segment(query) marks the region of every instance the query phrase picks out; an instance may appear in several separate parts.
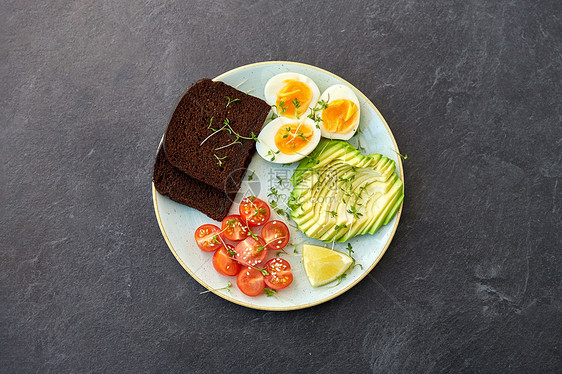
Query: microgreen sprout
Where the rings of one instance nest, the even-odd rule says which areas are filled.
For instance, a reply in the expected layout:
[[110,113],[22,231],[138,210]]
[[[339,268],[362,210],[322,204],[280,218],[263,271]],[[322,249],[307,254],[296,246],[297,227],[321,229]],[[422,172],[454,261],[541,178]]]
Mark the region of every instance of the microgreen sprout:
[[216,159],[217,159],[217,164],[218,162],[219,167],[221,167],[223,163],[222,161],[228,157],[226,156],[220,157],[215,154],[213,154]]
[[354,205],[350,207],[351,208],[346,211],[351,214],[356,218],[360,218],[359,217],[363,216],[363,214],[357,211],[355,205]]
[[399,156],[404,160],[405,160],[409,157],[408,156],[407,154],[403,155],[400,153],[395,151],[395,153]]
[[338,180],[339,181],[346,183],[352,181],[355,177],[355,175],[352,175],[347,178],[339,177]]
[[264,214],[266,213],[266,210],[263,208],[258,208],[260,209],[255,209],[254,212],[254,214],[252,215],[257,216],[259,213]]
[[263,293],[266,294],[267,297],[276,296],[277,292],[277,290],[268,288],[264,288]]
[[271,156],[270,162],[271,161],[273,162],[275,159],[275,155],[280,153],[280,151],[279,150],[275,152],[276,151],[269,150],[266,155],[267,156]]
[[295,136],[298,137],[304,140],[305,141],[309,141],[309,139],[304,136],[303,132],[299,132],[298,135]]
[[321,117],[317,115],[317,112],[326,109],[328,106],[329,98],[328,96],[328,100],[319,100],[315,107],[310,109],[312,111],[311,112],[307,117],[311,119],[316,122],[316,127],[320,129],[319,123],[323,121]]
[[254,233],[249,229],[248,230],[249,237],[250,235],[254,240],[258,241],[258,238],[256,234]]
[[[319,100],[317,104],[319,106],[317,110],[323,110],[327,108],[328,106],[328,102],[325,100]],[[329,102],[329,97],[328,100]]]
[[298,110],[300,108],[301,104],[297,97],[292,102],[295,108],[295,115],[296,119],[299,119]]
[[239,140],[238,142],[238,137],[237,139],[230,143],[224,146],[220,146],[222,147],[215,148],[215,150],[220,150],[236,144],[242,144]]
[[367,150],[363,147],[361,145],[360,137],[357,138],[358,142],[358,145],[357,149],[364,152],[365,151]]
[[352,248],[352,246],[349,242],[346,249],[347,250],[349,251],[349,256],[351,257],[354,252]]
[[215,148],[215,150],[219,150],[231,146],[235,144],[243,144],[238,140],[240,139],[253,140],[259,142],[257,137],[252,131],[250,137],[243,136],[234,131],[230,124],[228,117],[224,120],[223,125],[220,129],[215,129],[211,127],[214,117],[211,117],[208,129],[212,130],[212,133],[203,140],[200,144],[201,147],[209,138],[218,133],[222,131],[226,131],[230,134],[234,134],[236,138],[230,143],[226,145],[221,147]]
[[358,266],[359,266],[361,270],[363,270],[363,266],[361,264],[357,263],[353,265],[352,268],[353,269]]
[[332,287],[334,287],[338,286],[345,278],[346,280],[347,274],[345,273],[336,278],[337,279],[337,283]]
[[[285,236],[281,236],[283,237],[278,237],[274,238],[268,242],[267,242],[262,246],[258,246],[257,251],[260,252],[264,250],[267,246],[273,242],[281,240],[285,238]],[[263,274],[266,275],[268,274]]]
[[231,292],[230,287],[231,289],[232,284],[229,280],[227,283],[227,286],[220,288],[215,289],[211,289],[204,291],[200,292],[200,294],[203,294],[214,291],[225,290],[230,293]]
[[237,101],[240,101],[240,99],[236,98],[238,99],[231,99],[230,97],[226,96],[227,101],[226,108],[227,108],[233,103]]
[[253,266],[252,267],[252,268],[259,271],[265,276],[269,275],[269,274],[266,269],[261,269],[257,267]]

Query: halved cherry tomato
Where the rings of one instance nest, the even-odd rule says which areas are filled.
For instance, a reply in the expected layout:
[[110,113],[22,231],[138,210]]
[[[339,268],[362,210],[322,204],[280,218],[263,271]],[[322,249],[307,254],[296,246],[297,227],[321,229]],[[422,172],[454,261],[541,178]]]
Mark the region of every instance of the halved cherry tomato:
[[256,236],[257,240],[250,236],[243,241],[238,243],[234,250],[236,252],[235,259],[242,264],[248,266],[255,266],[260,263],[264,260],[267,254],[267,249],[265,241],[260,237]]
[[233,252],[234,248],[231,244],[226,244],[226,247],[224,246],[217,250],[213,256],[212,262],[214,267],[217,272],[223,275],[228,276],[233,276],[238,274],[241,268],[241,266],[233,257],[230,253]]
[[280,221],[274,220],[267,223],[263,228],[261,234],[263,238],[266,242],[269,249],[274,250],[280,250],[284,248],[288,243],[290,239],[290,233],[288,228],[286,224]]
[[240,215],[228,215],[222,222],[222,229],[224,237],[232,241],[237,241],[244,240],[248,235],[248,229],[247,225]]
[[269,219],[270,215],[270,209],[266,202],[254,196],[250,196],[243,199],[240,204],[239,209],[240,214],[250,227],[254,227],[261,226],[265,224]]
[[291,284],[293,280],[293,276],[290,265],[286,260],[279,258],[274,258],[265,263],[264,269],[269,273],[264,278],[267,287],[277,290],[283,289]]
[[216,250],[221,247],[223,243],[222,243],[220,230],[217,226],[210,224],[204,224],[196,229],[195,234],[195,239],[200,249],[206,252],[212,252]]
[[262,293],[265,287],[264,277],[262,273],[258,270],[251,267],[244,267],[239,273],[237,277],[237,285],[241,292],[248,296],[256,296]]

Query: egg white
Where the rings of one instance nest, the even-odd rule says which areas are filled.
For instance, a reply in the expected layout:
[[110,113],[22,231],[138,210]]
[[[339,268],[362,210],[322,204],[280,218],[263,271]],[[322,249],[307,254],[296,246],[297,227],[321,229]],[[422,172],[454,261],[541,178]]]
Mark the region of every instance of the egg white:
[[[321,120],[319,123],[322,136],[326,138],[333,139],[348,140],[356,133],[360,120],[360,105],[356,94],[348,87],[344,85],[338,84],[329,87],[323,92],[319,99],[319,101],[323,100],[329,104],[335,100],[346,99],[352,101],[357,107],[359,113],[351,131],[346,134],[337,134],[329,132],[324,126],[324,124]],[[321,118],[323,110],[317,111],[317,118]]]
[[284,115],[278,113],[276,105],[278,93],[285,85],[284,81],[289,80],[293,80],[302,82],[309,86],[312,92],[312,99],[306,111],[302,116],[310,114],[310,109],[315,107],[320,95],[320,91],[314,81],[306,75],[290,72],[279,74],[269,79],[265,86],[264,91],[265,101],[272,106],[273,110],[276,115],[282,116]]
[[[256,148],[259,155],[267,161],[275,163],[280,163],[285,164],[294,162],[300,160],[312,152],[318,144],[321,138],[321,131],[316,126],[314,121],[306,117],[298,120],[284,117],[278,117],[270,122],[263,128],[258,136],[258,141],[256,144]],[[289,155],[280,152],[275,143],[275,134],[285,125],[295,123],[303,123],[309,126],[313,131],[313,135],[311,141],[302,149],[297,154]]]

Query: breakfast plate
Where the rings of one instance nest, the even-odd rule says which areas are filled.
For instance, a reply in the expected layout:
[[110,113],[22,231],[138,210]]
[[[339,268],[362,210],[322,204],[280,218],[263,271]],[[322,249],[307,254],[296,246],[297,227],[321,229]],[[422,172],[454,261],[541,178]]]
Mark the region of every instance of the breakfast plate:
[[[293,222],[273,211],[271,219],[278,219],[288,224],[291,235],[290,244],[278,256],[290,262],[294,277],[293,284],[272,296],[260,295],[256,297],[245,296],[236,286],[236,277],[225,277],[214,270],[211,259],[213,254],[199,250],[194,237],[195,229],[206,223],[220,224],[194,209],[175,202],[157,192],[153,184],[152,189],[153,203],[158,223],[165,240],[173,254],[184,269],[206,289],[231,302],[251,308],[276,311],[302,309],[323,303],[344,293],[363,279],[375,266],[388,248],[397,228],[401,213],[402,206],[387,225],[381,227],[375,234],[358,236],[344,243],[325,243],[307,237],[296,229]],[[301,63],[282,61],[273,61],[251,64],[236,68],[218,76],[214,80],[223,82],[264,100],[264,86],[271,77],[284,72],[296,72],[310,77],[322,91],[334,84],[345,84],[357,95],[360,105],[360,130],[349,142],[366,154],[379,153],[395,161],[397,174],[403,180],[403,168],[397,145],[390,129],[380,113],[367,97],[345,80],[325,70]],[[256,153],[253,157],[236,198],[230,210],[230,214],[237,214],[240,200],[245,196],[254,195],[267,202],[271,200],[271,192],[274,188],[280,196],[288,196],[292,189],[290,178],[298,163],[288,165],[268,163]],[[305,273],[301,257],[303,244],[316,244],[346,253],[349,243],[353,251],[352,255],[358,265],[350,269],[345,278],[321,287],[311,287]],[[226,288],[229,280],[234,286]],[[276,256],[272,252],[268,258]]]

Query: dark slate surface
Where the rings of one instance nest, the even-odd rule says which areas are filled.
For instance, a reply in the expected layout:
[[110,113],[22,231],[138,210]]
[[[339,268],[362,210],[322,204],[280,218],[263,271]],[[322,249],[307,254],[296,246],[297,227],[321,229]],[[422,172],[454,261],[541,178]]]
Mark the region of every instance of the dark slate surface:
[[[554,372],[561,367],[561,258],[562,98],[561,89],[562,7],[560,1],[368,1],[307,4],[298,1],[198,2],[26,1],[1,2],[1,108],[2,196],[0,270],[0,372],[37,372],[322,372]],[[150,195],[151,169],[157,145],[179,95],[196,79],[215,76],[236,66],[264,60],[293,60],[320,66],[349,80],[373,100],[388,121],[406,159],[406,200],[400,225],[388,253],[368,277],[343,296],[311,309],[285,313],[250,310],[230,303],[211,294],[199,295],[202,287],[185,272],[168,249],[157,226]]]

